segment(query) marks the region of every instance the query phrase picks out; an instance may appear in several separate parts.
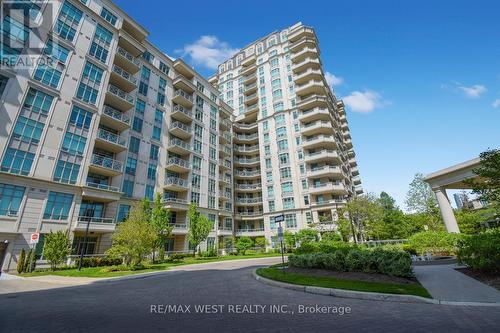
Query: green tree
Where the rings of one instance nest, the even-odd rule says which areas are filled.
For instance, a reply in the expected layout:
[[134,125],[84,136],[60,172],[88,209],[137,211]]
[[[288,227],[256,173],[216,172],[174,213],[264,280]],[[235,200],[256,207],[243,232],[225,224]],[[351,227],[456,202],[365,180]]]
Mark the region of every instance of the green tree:
[[269,243],[265,237],[261,236],[262,237],[256,237],[255,240],[255,245],[256,247],[265,248]]
[[378,202],[382,209],[382,215],[379,221],[371,226],[371,232],[370,237],[380,240],[389,239],[400,239],[408,237],[406,222],[404,214],[396,204],[394,199],[386,192],[381,192]]
[[253,247],[253,243],[252,239],[246,236],[241,236],[243,237],[239,237],[236,242],[236,246],[237,252],[242,254],[245,255],[247,250]]
[[111,256],[115,256],[123,258],[124,263],[128,266],[141,264],[145,257],[150,253],[152,244],[156,244],[157,234],[148,220],[150,212],[149,205],[145,205],[145,201],[141,201],[132,208],[127,219],[118,225],[116,231],[112,237],[112,246],[106,253]]
[[70,241],[68,237],[66,232],[60,230],[56,232],[51,232],[45,235],[45,241],[44,245],[43,254],[44,258],[48,261],[51,267],[51,270],[56,270],[58,266],[62,264],[70,253],[71,249]]
[[343,240],[341,236],[338,232],[332,231],[329,231],[321,233],[321,239],[325,241],[341,241]]
[[296,235],[293,233],[289,231],[284,231],[283,235],[283,239],[284,245],[287,251],[295,248],[296,240]]
[[25,267],[25,263],[26,257],[25,250],[23,249],[22,248],[18,258],[17,263],[17,270],[18,274],[20,274],[24,272]]
[[190,222],[189,229],[188,237],[190,242],[194,248],[194,254],[196,254],[196,250],[199,246],[200,243],[206,240],[212,228],[212,222],[208,218],[208,217],[198,212],[196,203],[191,203],[188,213],[189,221]]
[[153,203],[152,207],[149,221],[152,227],[156,234],[157,238],[153,244],[152,255],[153,263],[155,260],[155,254],[158,249],[160,260],[164,260],[165,247],[165,243],[168,238],[171,237],[173,226],[169,224],[170,212],[168,209],[164,207],[161,201],[161,195],[158,193],[156,193]]
[[436,198],[431,188],[424,180],[423,174],[417,173],[411,183],[410,183],[405,202],[409,212],[423,214],[427,219],[427,225],[429,229],[434,231],[441,230],[442,224]]
[[490,149],[480,154],[480,166],[472,171],[480,177],[477,179],[468,180],[467,183],[473,188],[473,193],[479,195],[479,199],[489,202],[499,213],[500,209],[500,149]]
[[351,234],[355,242],[363,241],[373,233],[374,226],[381,220],[383,213],[382,209],[376,197],[372,194],[367,194],[360,196],[356,196],[346,204],[345,209],[351,228]]
[[318,237],[318,233],[316,230],[312,229],[302,229],[296,233],[295,236],[295,241],[302,243],[308,242],[312,242],[316,241]]
[[494,219],[495,212],[495,208],[486,208],[488,209],[474,210],[459,210],[455,211],[455,215],[457,220],[457,223],[461,232],[467,234],[475,234],[481,231],[482,223]]
[[396,202],[395,199],[390,196],[389,194],[384,191],[383,190],[380,194],[379,200],[378,200],[384,211],[391,211],[396,210],[399,208],[396,206]]

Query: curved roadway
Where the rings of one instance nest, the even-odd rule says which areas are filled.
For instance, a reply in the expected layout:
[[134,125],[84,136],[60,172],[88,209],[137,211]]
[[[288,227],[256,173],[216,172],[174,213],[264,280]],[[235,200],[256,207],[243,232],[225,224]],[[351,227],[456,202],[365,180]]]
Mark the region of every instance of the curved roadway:
[[[0,332],[88,332],[147,332],[151,331],[174,332],[271,332],[275,331],[292,332],[356,332],[360,331],[383,332],[498,332],[500,325],[500,308],[486,307],[449,306],[426,304],[411,304],[336,298],[328,296],[316,295],[269,286],[256,281],[251,273],[257,266],[278,262],[279,258],[265,258],[192,265],[155,275],[125,280],[103,281],[85,285],[0,295]],[[332,313],[300,314],[300,309],[322,309],[332,312],[350,307],[350,313]],[[196,306],[211,305],[210,309],[219,313],[196,313]],[[279,310],[288,313],[275,313]],[[246,307],[237,305],[251,305]],[[250,311],[259,313],[245,313]]]

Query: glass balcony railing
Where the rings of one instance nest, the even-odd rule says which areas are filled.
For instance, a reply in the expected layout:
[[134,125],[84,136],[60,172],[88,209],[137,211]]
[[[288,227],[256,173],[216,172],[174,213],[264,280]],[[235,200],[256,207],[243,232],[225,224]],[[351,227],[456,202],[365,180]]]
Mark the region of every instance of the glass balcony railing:
[[127,143],[126,139],[122,138],[118,135],[108,131],[101,128],[99,128],[97,134],[98,138],[103,140],[126,148]]

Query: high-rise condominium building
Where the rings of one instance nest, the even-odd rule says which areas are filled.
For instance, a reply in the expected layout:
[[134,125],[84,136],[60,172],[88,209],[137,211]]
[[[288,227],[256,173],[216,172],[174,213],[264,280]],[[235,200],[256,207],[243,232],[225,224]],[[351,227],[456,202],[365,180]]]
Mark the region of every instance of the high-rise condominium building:
[[[221,65],[218,74],[209,82],[180,59],[173,60],[147,40],[148,32],[109,0],[61,0],[53,1],[21,2],[30,8],[28,20],[16,11],[2,17],[2,56],[15,61],[25,54],[11,45],[23,45],[34,27],[45,27],[35,32],[43,45],[41,54],[31,55],[48,60],[31,67],[12,66],[3,62],[0,69],[0,240],[9,242],[3,269],[14,269],[21,249],[28,249],[31,233],[40,233],[40,240],[36,247],[37,254],[43,260],[44,235],[52,231],[67,230],[72,243],[72,254],[101,255],[111,246],[111,237],[118,223],[124,220],[133,204],[144,197],[152,199],[155,193],[161,193],[164,205],[171,210],[172,236],[165,245],[166,251],[185,251],[189,249],[187,211],[190,202],[196,202],[201,212],[215,223],[203,247],[227,246],[233,236],[266,236],[271,242],[276,232],[272,217],[279,213],[285,213],[285,228],[293,231],[334,220],[336,209],[361,190],[355,187],[359,181],[343,105],[335,97],[326,83],[319,58],[318,42],[312,29],[299,25],[272,34],[245,48],[233,58]],[[89,237],[83,241],[87,226]]]
[[234,109],[233,144],[235,224],[235,236],[266,236],[274,246],[276,239],[276,227],[274,217],[279,214],[284,214],[284,229],[294,232],[307,227],[314,227],[323,230],[330,230],[336,217],[336,209],[343,206],[350,198],[362,192],[356,161],[343,103],[337,99],[326,81],[320,58],[319,42],[313,29],[298,23],[286,29],[269,34],[244,48],[234,56],[219,66],[218,73],[209,80],[220,89],[220,98]]

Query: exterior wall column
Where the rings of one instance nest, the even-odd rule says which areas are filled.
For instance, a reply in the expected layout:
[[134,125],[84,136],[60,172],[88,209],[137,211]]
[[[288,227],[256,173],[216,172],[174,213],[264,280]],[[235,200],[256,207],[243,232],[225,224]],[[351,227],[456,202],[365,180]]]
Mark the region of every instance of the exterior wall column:
[[459,229],[452,207],[447,196],[445,188],[435,188],[433,190],[436,196],[442,217],[446,228],[449,233],[460,233]]

